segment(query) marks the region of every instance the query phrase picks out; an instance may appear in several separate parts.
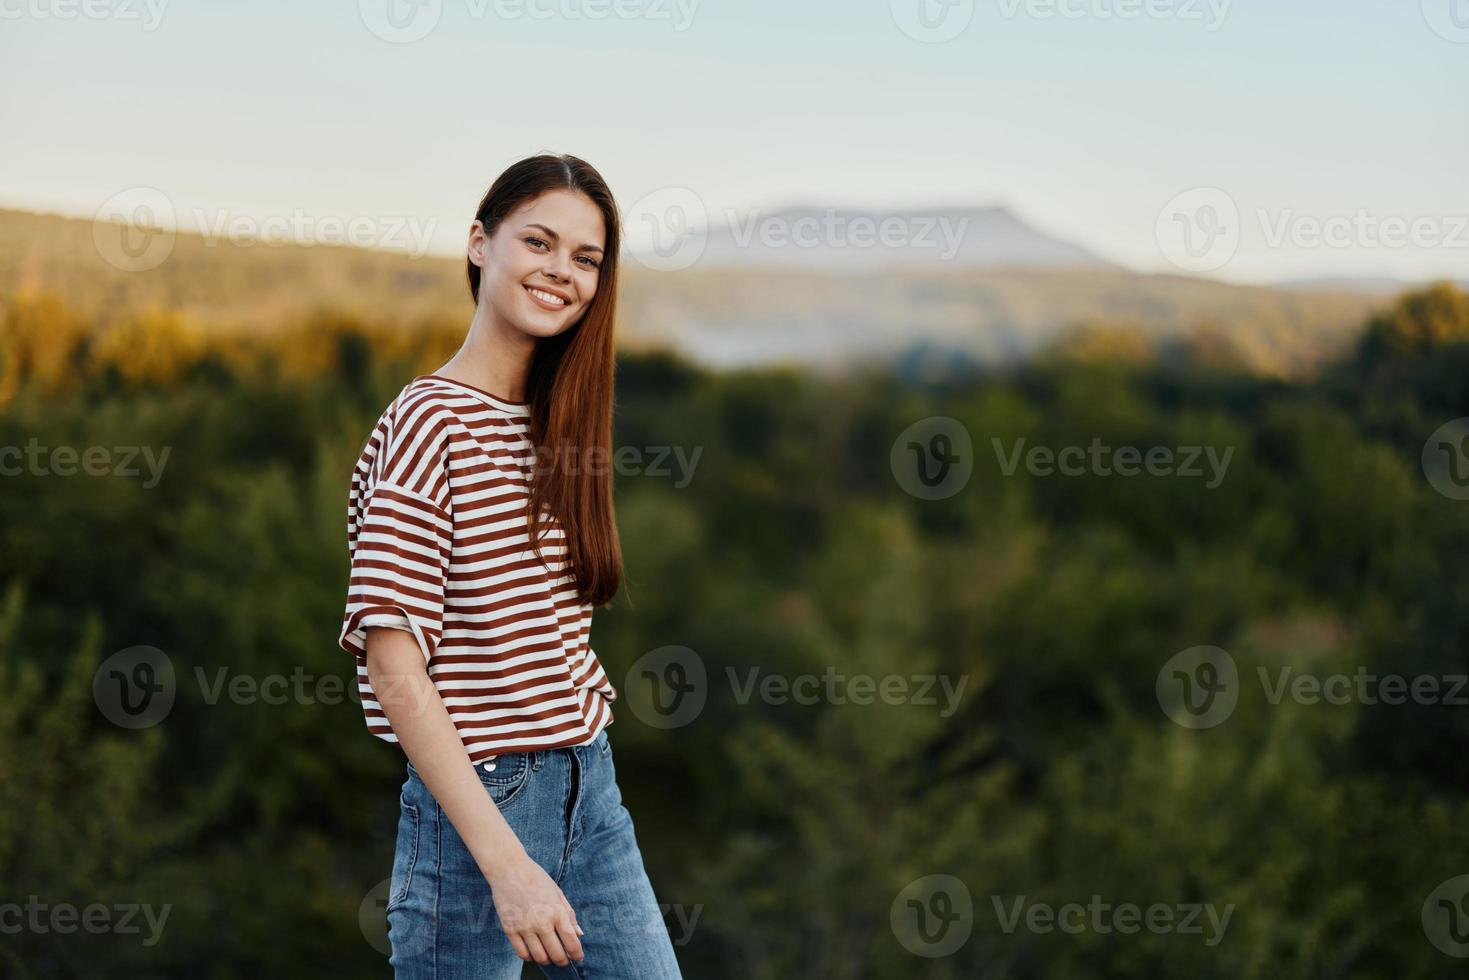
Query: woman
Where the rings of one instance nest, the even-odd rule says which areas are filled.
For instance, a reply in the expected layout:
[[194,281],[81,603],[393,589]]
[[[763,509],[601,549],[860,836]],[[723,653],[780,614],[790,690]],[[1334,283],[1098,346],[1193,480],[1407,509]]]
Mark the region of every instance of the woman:
[[541,155],[514,164],[495,181],[481,202],[469,234],[467,272],[476,309],[463,346],[435,373],[413,379],[384,411],[355,466],[349,496],[350,586],[340,644],[357,658],[359,688],[370,732],[403,748],[408,760],[386,909],[397,978],[516,978],[531,959],[550,977],[675,978],[681,975],[618,788],[607,731],[617,693],[588,643],[592,608],[610,601],[622,579],[609,469],[620,224],[615,202],[600,174],[577,157]]

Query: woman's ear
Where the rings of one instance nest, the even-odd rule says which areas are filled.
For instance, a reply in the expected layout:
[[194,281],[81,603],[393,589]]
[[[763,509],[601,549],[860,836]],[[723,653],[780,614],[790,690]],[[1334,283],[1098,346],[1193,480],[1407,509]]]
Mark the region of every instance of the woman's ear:
[[472,224],[470,229],[467,250],[468,259],[478,267],[483,268],[485,264],[485,259],[489,244],[489,240],[485,232],[484,226],[480,220],[476,219]]

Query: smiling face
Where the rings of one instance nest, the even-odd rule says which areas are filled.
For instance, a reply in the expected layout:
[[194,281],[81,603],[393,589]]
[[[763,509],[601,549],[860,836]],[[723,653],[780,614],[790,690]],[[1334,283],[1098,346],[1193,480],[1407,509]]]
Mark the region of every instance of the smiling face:
[[582,317],[596,292],[604,259],[605,227],[600,209],[584,194],[560,189],[547,192],[513,210],[487,239],[480,221],[472,226],[468,250],[469,259],[482,269],[478,304],[492,314],[493,321],[539,338],[553,336],[571,327]]

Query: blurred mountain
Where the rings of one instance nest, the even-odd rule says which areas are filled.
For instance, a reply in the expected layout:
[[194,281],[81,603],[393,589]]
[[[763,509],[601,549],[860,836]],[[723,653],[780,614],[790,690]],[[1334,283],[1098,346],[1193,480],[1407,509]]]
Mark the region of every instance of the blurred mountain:
[[[981,235],[971,223],[958,252],[966,261],[919,262],[917,266],[833,271],[804,256],[770,267],[747,261],[720,262],[718,245],[685,270],[653,272],[636,261],[624,261],[618,343],[629,348],[663,347],[718,368],[786,362],[821,372],[844,371],[863,363],[1006,364],[1062,343],[1078,328],[1123,329],[1160,345],[1207,333],[1207,348],[1261,373],[1291,376],[1306,374],[1356,336],[1371,314],[1387,305],[1385,297],[1348,289],[1282,289],[1183,276],[1142,274],[1097,261],[1061,266],[1050,262],[1086,253],[1023,230],[996,209]],[[232,242],[178,232],[157,266],[132,272],[114,240],[122,227],[66,217],[0,209],[0,300],[14,291],[55,292],[96,330],[161,309],[209,331],[269,332],[321,309],[409,329],[428,324],[462,329],[471,313],[462,259],[336,246]],[[1033,264],[993,264],[1001,237],[1031,259]]]

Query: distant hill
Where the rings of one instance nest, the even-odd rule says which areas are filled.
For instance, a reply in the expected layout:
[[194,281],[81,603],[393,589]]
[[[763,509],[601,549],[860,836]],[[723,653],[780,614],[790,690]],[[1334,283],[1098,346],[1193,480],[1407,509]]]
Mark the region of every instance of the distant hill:
[[[1272,288],[1308,292],[1350,292],[1379,297],[1391,297],[1407,291],[1426,287],[1432,283],[1423,281],[1409,281],[1387,277],[1324,277],[1310,279],[1288,280],[1271,284]],[[1469,279],[1461,279],[1456,284],[1462,289],[1469,289]]]
[[710,230],[699,264],[742,268],[813,269],[838,273],[888,269],[973,268],[977,267],[1084,268],[1112,267],[1110,263],[1079,246],[1040,232],[1003,207],[872,211],[828,208],[794,207],[768,211],[755,210],[737,215]]
[[[1066,267],[941,263],[854,275],[789,263],[776,268],[720,263],[708,254],[686,271],[656,272],[625,261],[619,343],[629,347],[666,346],[714,367],[786,362],[834,372],[862,362],[896,363],[922,350],[925,357],[988,364],[1013,362],[1055,343],[1076,326],[1123,326],[1155,341],[1205,331],[1257,371],[1291,375],[1307,372],[1354,337],[1385,298],[1346,290],[1283,290],[1174,275],[1144,275],[1098,262]],[[409,328],[426,322],[467,324],[471,310],[462,260],[333,246],[210,243],[198,235],[180,234],[158,267],[130,273],[103,259],[90,221],[0,209],[0,296],[20,290],[53,290],[100,329],[152,306],[176,310],[208,330],[268,331],[323,307]],[[1036,245],[1032,256],[1061,256],[1066,248]],[[977,243],[973,256],[993,254]]]

